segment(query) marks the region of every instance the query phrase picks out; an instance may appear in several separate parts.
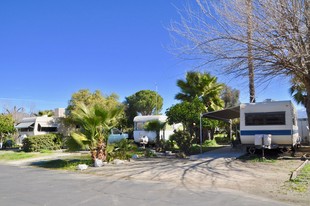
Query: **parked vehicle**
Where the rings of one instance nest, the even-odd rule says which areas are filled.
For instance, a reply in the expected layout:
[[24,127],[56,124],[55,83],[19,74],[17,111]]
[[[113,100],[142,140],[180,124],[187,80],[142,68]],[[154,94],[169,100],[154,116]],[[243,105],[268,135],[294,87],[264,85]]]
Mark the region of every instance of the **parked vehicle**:
[[119,129],[115,128],[113,128],[112,130],[111,128],[111,133],[108,137],[108,143],[113,143],[121,141],[123,139],[128,139],[128,134],[126,133],[122,133]]
[[285,148],[290,147],[295,148],[300,142],[298,132],[296,109],[295,108],[291,101],[274,101],[268,100],[264,102],[241,104],[240,107],[240,138],[241,144],[246,145],[248,149],[261,148],[263,147],[271,149],[276,148]]
[[[147,142],[153,144],[151,143],[155,143],[156,137],[156,131],[148,131],[144,128],[148,122],[154,121],[158,121],[161,123],[166,123],[167,121],[167,116],[161,115],[149,115],[147,116],[136,116],[134,119],[134,140],[136,143],[140,143],[141,141],[142,140],[147,138]],[[182,126],[179,122],[178,124],[168,125],[170,124],[165,124],[164,128],[159,132],[160,139],[167,140],[168,140],[175,130],[177,130]]]

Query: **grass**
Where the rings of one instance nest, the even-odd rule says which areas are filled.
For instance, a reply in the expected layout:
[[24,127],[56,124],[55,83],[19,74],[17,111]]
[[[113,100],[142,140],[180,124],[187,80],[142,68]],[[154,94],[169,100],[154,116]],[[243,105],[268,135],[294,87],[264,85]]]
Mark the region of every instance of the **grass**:
[[240,157],[241,160],[253,162],[271,163],[276,163],[277,161],[276,159],[272,157],[262,158],[261,156],[257,155],[253,155],[251,156],[246,156]]
[[51,169],[69,170],[71,171],[76,170],[76,167],[80,164],[85,164],[89,166],[93,164],[93,162],[89,154],[84,154],[86,155],[77,156],[73,156],[69,158],[59,159],[47,161],[43,161],[35,163],[32,165],[34,166]]
[[[206,152],[214,150],[219,148],[222,146],[215,144],[217,145],[211,144],[203,144],[202,147],[202,151],[203,153]],[[190,155],[200,154],[200,145],[198,144],[193,144],[190,148]]]
[[20,151],[17,152],[6,152],[0,153],[0,160],[9,161],[16,160],[20,160],[25,159],[32,158],[44,155],[46,154],[36,153],[32,153]]
[[288,186],[290,189],[291,190],[299,193],[303,193],[308,191],[309,190],[310,182],[310,165],[308,162],[307,166],[306,164],[302,170],[301,170],[296,179],[292,180],[289,181]]

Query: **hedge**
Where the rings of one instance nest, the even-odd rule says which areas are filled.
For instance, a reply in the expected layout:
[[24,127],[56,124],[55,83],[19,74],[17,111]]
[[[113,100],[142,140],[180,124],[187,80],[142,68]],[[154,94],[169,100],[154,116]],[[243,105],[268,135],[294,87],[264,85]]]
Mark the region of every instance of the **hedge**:
[[47,134],[43,135],[31,136],[24,139],[22,143],[23,143],[23,150],[26,152],[38,152],[42,150],[56,150],[61,148],[62,142],[62,135],[58,134]]

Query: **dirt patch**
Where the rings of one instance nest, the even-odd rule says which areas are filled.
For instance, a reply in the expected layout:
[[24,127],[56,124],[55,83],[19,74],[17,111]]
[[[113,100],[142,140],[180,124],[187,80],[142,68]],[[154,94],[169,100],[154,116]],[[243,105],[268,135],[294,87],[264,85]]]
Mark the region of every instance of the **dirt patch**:
[[185,159],[181,159],[162,157],[164,158],[142,158],[120,165],[108,164],[101,168],[91,168],[82,172],[92,174],[119,179],[131,179],[149,181],[160,181],[168,182],[185,187],[190,190],[197,190],[205,188],[220,189],[227,189],[236,190],[251,194],[300,205],[309,205],[310,201],[310,191],[303,193],[291,192],[286,183],[290,177],[292,171],[298,167],[303,162],[297,158],[284,158],[269,162],[258,162],[228,158],[205,158],[192,161]]

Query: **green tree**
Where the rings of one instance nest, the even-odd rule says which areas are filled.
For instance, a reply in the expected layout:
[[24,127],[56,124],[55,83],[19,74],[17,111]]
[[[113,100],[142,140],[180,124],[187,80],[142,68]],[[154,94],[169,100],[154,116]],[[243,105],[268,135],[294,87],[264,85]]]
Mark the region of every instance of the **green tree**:
[[105,96],[98,90],[92,93],[87,89],[82,89],[75,93],[74,93],[69,101],[68,107],[66,109],[67,115],[71,117],[71,112],[75,110],[77,107],[77,105],[82,103],[86,105],[87,106],[91,106],[96,104],[106,109],[115,108],[113,107],[119,106],[122,104],[118,102],[118,96],[115,94],[107,95]]
[[197,98],[196,98],[191,102],[185,101],[177,104],[167,109],[166,114],[168,118],[168,122],[169,124],[178,123],[182,123],[184,130],[189,131],[191,135],[193,135],[196,127],[197,128],[198,128],[200,121],[200,113],[204,113],[206,111],[205,108],[204,104]]
[[0,142],[3,142],[5,137],[10,134],[12,134],[16,131],[14,127],[14,120],[11,114],[0,114]]
[[224,108],[227,108],[239,105],[240,103],[239,99],[240,91],[236,89],[232,89],[232,88],[226,85],[224,85],[221,94],[221,99],[223,100],[224,104]]
[[208,111],[212,111],[220,109],[223,105],[223,101],[220,97],[220,94],[223,88],[223,84],[217,83],[217,78],[213,76],[209,73],[193,72],[188,72],[186,75],[186,79],[184,80],[181,79],[177,81],[177,86],[182,90],[174,97],[179,100],[190,102],[197,98],[206,106]]
[[[83,104],[88,107],[89,106],[90,107],[96,105],[97,105],[107,110],[112,109],[116,107],[122,107],[122,105],[118,100],[118,96],[114,93],[110,95],[104,95],[98,90],[92,93],[87,89],[82,89],[77,92],[73,94],[66,109],[66,118],[64,119],[64,123],[65,125],[76,124],[73,120],[72,114],[75,110],[79,110],[78,106],[79,104]],[[122,115],[119,115],[118,124],[119,124],[121,116]]]
[[33,114],[36,116],[40,116],[47,115],[48,117],[52,117],[54,115],[54,111],[52,110],[41,110],[43,111],[39,111],[37,114]]
[[115,126],[117,122],[117,118],[122,112],[122,107],[116,107],[108,109],[107,108],[103,108],[101,104],[96,104],[87,106],[82,103],[78,103],[72,113],[72,117],[75,122],[80,126],[80,130],[71,134],[72,138],[79,146],[83,147],[86,145],[90,150],[92,159],[95,161],[97,159],[105,161],[107,157],[107,152],[106,150],[108,134],[111,128]]
[[147,131],[155,131],[156,133],[156,146],[157,148],[161,147],[160,142],[160,130],[164,129],[165,125],[166,127],[166,122],[162,123],[160,121],[156,120],[152,121],[151,121],[146,124],[144,129]]
[[126,115],[129,121],[129,125],[132,126],[133,124],[133,118],[139,113],[143,115],[148,115],[159,114],[162,108],[163,104],[163,99],[157,92],[149,90],[141,90],[132,95],[125,98],[125,102],[124,103],[126,106]]

